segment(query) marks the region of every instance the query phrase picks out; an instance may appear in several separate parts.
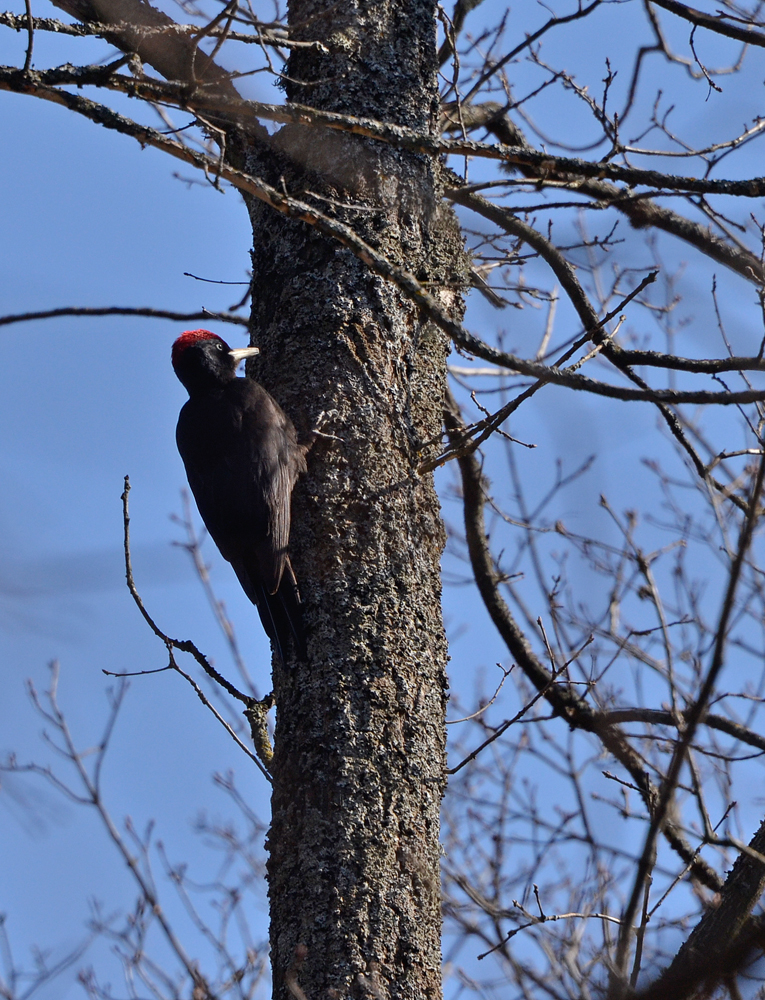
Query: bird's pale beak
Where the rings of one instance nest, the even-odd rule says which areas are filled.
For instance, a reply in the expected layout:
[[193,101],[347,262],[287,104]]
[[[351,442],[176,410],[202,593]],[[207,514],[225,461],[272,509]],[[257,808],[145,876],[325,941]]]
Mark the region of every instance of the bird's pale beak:
[[238,363],[248,358],[253,357],[259,354],[259,348],[255,347],[247,347],[249,348],[234,349],[229,351],[230,356]]

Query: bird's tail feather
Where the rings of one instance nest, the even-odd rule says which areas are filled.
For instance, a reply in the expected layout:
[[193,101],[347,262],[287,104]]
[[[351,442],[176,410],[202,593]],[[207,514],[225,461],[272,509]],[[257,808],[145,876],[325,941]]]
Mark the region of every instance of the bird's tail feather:
[[306,645],[302,624],[302,610],[298,597],[284,578],[276,594],[269,594],[263,586],[259,587],[259,600],[256,602],[262,623],[283,663],[287,663],[286,652],[293,649],[298,659],[304,661],[307,657]]
[[288,652],[293,650],[299,660],[306,661],[307,651],[302,619],[302,607],[294,576],[288,563],[277,592],[273,595],[261,584],[255,584],[243,564],[232,563],[242,586],[249,599],[257,608],[263,626],[282,662],[286,665]]
[[294,575],[288,565],[289,573],[285,572],[276,595],[269,595],[272,602],[278,602],[281,621],[286,623],[298,659],[304,662],[307,658],[307,652],[305,634],[303,625],[302,604]]

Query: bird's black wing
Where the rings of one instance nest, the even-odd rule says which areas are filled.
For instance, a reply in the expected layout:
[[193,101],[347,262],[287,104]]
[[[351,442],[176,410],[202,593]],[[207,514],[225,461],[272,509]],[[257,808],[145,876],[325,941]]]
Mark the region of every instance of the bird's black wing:
[[[275,594],[279,588],[288,558],[291,517],[291,495],[296,480],[306,467],[304,451],[298,444],[294,426],[271,396],[255,383],[250,383],[242,418],[242,436],[249,450],[248,463],[251,473],[251,497],[252,524],[256,527],[246,558],[251,575],[256,575],[269,594]],[[249,565],[253,559],[257,565],[257,570]],[[265,532],[259,530],[265,519]]]
[[236,379],[219,392],[189,399],[180,413],[176,437],[190,486],[205,525],[224,558],[231,563],[247,596],[257,607],[265,629],[284,662],[287,645],[292,641],[300,658],[306,658],[299,595],[288,557],[291,495],[296,478],[305,468],[304,450],[299,446],[293,425],[267,392],[249,379]]
[[176,433],[177,445],[185,466],[188,480],[200,513],[207,529],[225,559],[232,562],[268,534],[269,508],[264,490],[256,488],[257,470],[253,468],[250,446],[242,432],[243,411],[222,393],[190,398],[181,410]]

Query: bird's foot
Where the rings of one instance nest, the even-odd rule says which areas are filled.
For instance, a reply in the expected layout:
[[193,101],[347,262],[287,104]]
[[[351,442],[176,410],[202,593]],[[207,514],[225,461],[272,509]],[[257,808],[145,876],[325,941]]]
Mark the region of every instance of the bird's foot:
[[321,411],[316,420],[314,427],[310,432],[311,443],[317,438],[320,438],[342,442],[345,440],[333,434],[325,432],[322,429],[326,424],[339,418],[339,410],[334,409],[327,411]]

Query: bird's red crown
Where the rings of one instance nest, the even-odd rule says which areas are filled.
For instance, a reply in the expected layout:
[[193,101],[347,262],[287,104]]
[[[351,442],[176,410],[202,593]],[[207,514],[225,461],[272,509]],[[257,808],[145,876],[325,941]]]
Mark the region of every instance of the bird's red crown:
[[203,340],[220,340],[221,338],[212,332],[204,329],[187,330],[177,338],[172,347],[172,362],[174,366],[185,349]]

